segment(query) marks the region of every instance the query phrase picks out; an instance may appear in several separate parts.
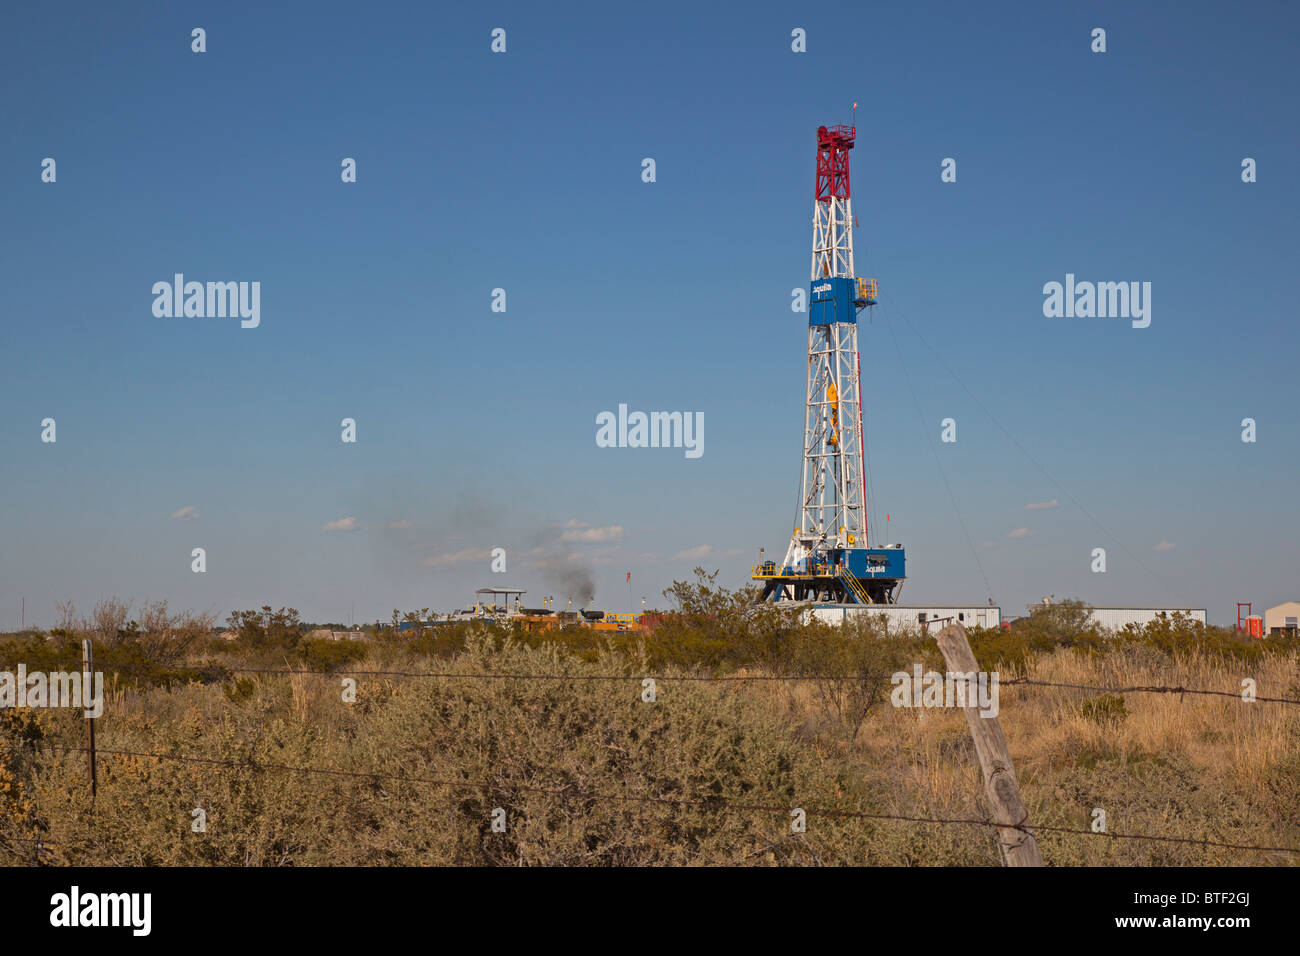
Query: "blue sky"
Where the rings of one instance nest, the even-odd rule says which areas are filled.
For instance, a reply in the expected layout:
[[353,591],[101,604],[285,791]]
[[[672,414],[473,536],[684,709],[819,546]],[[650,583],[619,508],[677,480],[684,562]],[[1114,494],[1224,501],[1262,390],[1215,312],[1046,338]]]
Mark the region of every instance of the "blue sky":
[[[807,284],[816,126],[846,121],[859,100],[852,166],[858,273],[879,278],[883,303],[861,333],[874,505],[910,556],[904,602],[998,601],[1009,614],[1047,593],[1105,604],[1200,605],[1226,623],[1237,599],[1269,605],[1300,596],[1295,305],[1297,186],[1295,7],[1285,4],[838,4],[477,5],[77,3],[7,10],[0,40],[5,149],[0,150],[0,356],[0,623],[52,623],[57,600],[88,608],[105,595],[220,612],[270,603],[297,606],[308,620],[385,619],[393,608],[462,606],[481,585],[563,596],[563,583],[538,562],[590,568],[601,607],[639,606],[699,563],[742,585],[759,548],[785,551],[799,470],[807,317],[790,312],[790,290]],[[619,407],[704,412],[705,451],[597,448],[594,416]],[[1044,318],[1042,286],[1069,273],[1083,280],[1152,282],[1152,321]],[[180,272],[197,281],[260,281],[262,322],[153,316],[151,286]],[[974,548],[968,545],[934,459],[936,449]],[[492,575],[484,550],[506,548],[508,573]],[[943,417],[958,420],[958,442],[937,443]],[[1090,572],[1092,548],[1107,548],[1107,574]],[[357,183],[340,182],[342,157],[357,159]],[[340,442],[342,418],[357,419],[357,444]],[[940,182],[942,158],[957,159],[957,183]],[[191,28],[207,30],[207,53],[191,53]],[[191,548],[206,548],[207,572],[190,572]],[[1242,157],[1258,161],[1258,182],[1241,182]],[[1258,442],[1240,441],[1242,418],[1257,419]],[[1107,52],[1090,52],[1092,28],[1107,29]],[[489,51],[494,27],[507,30],[507,53]],[[40,442],[43,418],[56,418],[57,443]],[[57,182],[41,182],[42,158],[57,160]],[[792,29],[807,31],[807,53],[791,52]],[[490,311],[492,289],[506,289],[507,312]],[[642,158],[655,158],[657,182],[641,182]]]

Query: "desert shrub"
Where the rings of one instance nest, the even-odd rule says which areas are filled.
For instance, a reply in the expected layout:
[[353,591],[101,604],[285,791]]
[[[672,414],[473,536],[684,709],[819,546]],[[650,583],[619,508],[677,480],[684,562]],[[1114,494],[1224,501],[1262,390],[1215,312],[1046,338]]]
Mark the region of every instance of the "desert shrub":
[[59,623],[49,636],[60,644],[78,644],[83,639],[90,639],[99,653],[128,648],[136,650],[140,657],[163,668],[173,667],[191,650],[209,638],[215,618],[212,613],[171,612],[165,600],[146,603],[136,614],[132,613],[131,603],[115,598],[105,598],[96,604],[91,616],[87,617],[78,614],[72,602],[58,604]]
[[968,639],[976,659],[982,667],[989,669],[1022,669],[1029,659],[1040,654],[1050,653],[1056,645],[1052,637],[1044,634],[1014,628],[1005,630],[997,629],[973,629],[968,632]]
[[251,699],[256,689],[256,682],[251,678],[238,678],[222,686],[226,699],[236,704],[245,702]]
[[880,626],[860,620],[839,627],[814,622],[795,630],[783,645],[779,660],[773,666],[780,673],[811,675],[811,683],[825,712],[850,743],[856,738],[869,713],[889,697],[892,674],[911,665],[925,648],[923,642],[901,637],[882,637]]
[[354,640],[309,639],[302,642],[299,647],[302,660],[308,668],[330,671],[367,658],[369,652],[367,642]]
[[1119,645],[1141,645],[1153,648],[1171,657],[1185,658],[1190,655],[1199,654],[1226,661],[1253,663],[1270,656],[1291,656],[1300,650],[1300,639],[1284,637],[1260,639],[1252,639],[1229,628],[1202,625],[1180,611],[1170,616],[1162,616],[1142,627],[1128,625],[1116,635],[1115,643]]
[[1032,657],[1050,653],[1059,647],[1076,648],[1092,653],[1100,653],[1106,645],[1105,638],[1087,621],[1091,609],[1081,601],[1069,599],[1052,604],[1034,607],[1028,617],[1014,622],[1005,630],[984,632],[971,642],[978,660],[989,667],[999,663],[1021,668]]
[[7,639],[0,642],[0,670],[14,671],[20,663],[25,664],[29,671],[58,671],[80,666],[82,651],[79,641],[68,635],[54,634],[47,638],[38,635]]
[[[1140,834],[1261,845],[1278,845],[1278,819],[1254,794],[1237,792],[1218,780],[1208,780],[1185,756],[1149,754],[1107,757],[1065,769],[1054,781],[1055,800],[1044,799],[1045,795],[1033,793],[1028,802],[1031,819],[1041,824],[1089,831],[1094,807],[1106,811],[1106,832]],[[1228,863],[1270,863],[1270,855],[1228,851],[1186,843],[1124,839],[1101,839],[1085,834],[1040,832],[1037,837],[1046,862],[1052,865],[1206,866]],[[1293,769],[1288,781],[1293,787],[1298,782]],[[1287,857],[1274,857],[1274,862],[1286,862]]]
[[[319,698],[335,716],[296,718],[286,696],[289,681],[323,680],[314,676],[260,679],[250,697],[237,705],[212,687],[191,686],[173,694],[170,705],[116,717],[103,760],[98,801],[92,816],[84,798],[84,764],[68,753],[44,751],[36,788],[37,805],[59,862],[87,864],[574,864],[595,865],[711,862],[848,863],[865,855],[867,831],[855,821],[816,816],[817,809],[868,807],[852,774],[826,768],[813,748],[796,742],[781,717],[753,706],[742,689],[661,677],[657,702],[642,702],[640,681],[585,681],[583,674],[644,673],[646,662],[616,655],[589,664],[553,645],[536,648],[483,635],[469,639],[465,651],[439,666],[457,676],[359,682],[357,706],[342,705],[332,689]],[[790,809],[804,806],[815,823],[806,835],[790,833]],[[267,765],[326,768],[357,773],[357,777],[292,773]],[[207,833],[194,834],[189,827],[196,806],[207,812]],[[170,754],[220,758],[218,765],[168,760]],[[507,814],[504,834],[491,830],[492,813],[499,808]],[[520,674],[513,680],[471,679],[484,672]],[[162,758],[122,756],[123,751],[163,754]],[[744,812],[721,805],[725,800],[745,802]]]
[[467,639],[471,634],[486,630],[497,634],[501,629],[487,622],[462,622],[438,623],[428,629],[412,634],[386,629],[380,632],[380,644],[386,649],[403,655],[424,656],[444,658],[449,657],[463,650]]
[[[150,649],[144,644],[133,640],[103,645],[96,639],[91,639],[94,669],[109,678],[116,676],[124,680],[144,685],[169,687],[194,682],[207,683],[224,679],[226,672],[221,666],[210,664],[166,664],[150,655]],[[48,638],[30,638],[0,642],[0,669],[14,671],[21,662],[28,671],[63,672],[81,670],[82,648],[79,638],[64,632],[56,631]]]
[[265,605],[259,610],[235,611],[229,617],[229,625],[238,635],[237,640],[248,648],[276,652],[297,648],[302,636],[302,626],[297,609],[281,607],[277,612],[269,605]]
[[31,795],[34,769],[35,748],[44,737],[37,721],[29,711],[0,710],[0,863],[37,863],[43,855],[40,844],[41,831],[36,804]]
[[771,604],[757,604],[758,590],[752,586],[731,590],[716,585],[718,571],[708,572],[697,566],[693,582],[677,581],[663,593],[675,605],[672,612],[657,616],[656,624],[645,640],[646,653],[651,664],[729,671],[737,668],[774,663],[782,658],[789,641],[800,629],[797,611]]

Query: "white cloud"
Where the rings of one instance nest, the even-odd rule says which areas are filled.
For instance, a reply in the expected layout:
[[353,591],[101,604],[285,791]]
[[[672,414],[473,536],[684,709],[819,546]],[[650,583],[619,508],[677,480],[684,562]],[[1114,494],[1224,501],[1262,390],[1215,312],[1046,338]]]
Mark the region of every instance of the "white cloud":
[[620,526],[616,526],[582,528],[584,529],[572,528],[561,533],[559,540],[563,542],[581,542],[592,543],[618,541],[623,537],[624,529]]
[[358,527],[358,523],[355,517],[348,516],[328,523],[324,526],[324,531],[328,532],[339,531],[350,531],[354,530]]
[[1007,533],[1006,537],[1016,539],[1025,538],[1035,533],[1026,527],[1021,527],[1012,530]]
[[172,513],[170,518],[181,520],[193,520],[199,518],[199,510],[194,506],[185,506]]
[[425,566],[435,567],[466,563],[471,561],[490,560],[492,556],[491,549],[468,549],[457,552],[433,556],[422,561]]
[[1175,548],[1175,544],[1162,539],[1161,542],[1154,546],[1153,550],[1160,552],[1166,552]]
[[1030,502],[1025,505],[1025,510],[1041,510],[1059,507],[1059,503],[1058,499],[1054,498],[1045,502]]
[[391,522],[386,526],[390,529],[409,529],[414,527],[414,522],[409,520],[399,520]]
[[714,549],[709,545],[703,544],[698,546],[681,551],[673,555],[670,559],[674,561],[689,560],[697,560],[705,557],[712,553]]

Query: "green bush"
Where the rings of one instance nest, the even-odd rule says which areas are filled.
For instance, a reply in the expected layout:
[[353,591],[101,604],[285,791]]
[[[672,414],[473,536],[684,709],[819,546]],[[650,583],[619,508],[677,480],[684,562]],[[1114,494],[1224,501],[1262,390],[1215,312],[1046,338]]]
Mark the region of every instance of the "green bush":
[[1293,638],[1277,638],[1253,639],[1232,629],[1202,625],[1183,613],[1177,612],[1171,616],[1162,616],[1142,627],[1129,625],[1118,634],[1116,639],[1119,644],[1140,644],[1152,647],[1170,656],[1186,656],[1194,652],[1230,661],[1250,663],[1271,655],[1288,655],[1300,650],[1300,640]]
[[245,702],[251,699],[256,689],[256,682],[251,678],[238,678],[224,685],[223,690],[226,699],[236,704]]
[[349,664],[366,659],[369,654],[369,647],[366,642],[354,640],[308,639],[299,644],[300,657],[309,669],[331,671]]
[[780,672],[812,676],[812,684],[819,701],[850,743],[854,741],[870,712],[889,698],[894,673],[909,668],[924,648],[922,642],[908,638],[882,636],[883,628],[876,623],[860,620],[837,627],[817,622],[795,630],[783,645],[779,660],[772,662]]
[[[105,673],[107,679],[115,676],[122,680],[144,686],[172,687],[192,682],[209,683],[224,680],[227,672],[223,667],[212,664],[193,664],[181,666],[170,666],[150,657],[145,646],[135,641],[107,644],[91,640],[94,671]],[[56,631],[47,639],[37,637],[0,642],[0,669],[14,671],[21,662],[28,671],[63,672],[81,669],[82,649],[80,640],[70,635]]]
[[269,605],[265,605],[259,610],[235,611],[229,617],[229,627],[237,632],[239,642],[250,648],[269,650],[293,649],[297,647],[301,639],[303,629],[297,609],[281,607],[277,612]]

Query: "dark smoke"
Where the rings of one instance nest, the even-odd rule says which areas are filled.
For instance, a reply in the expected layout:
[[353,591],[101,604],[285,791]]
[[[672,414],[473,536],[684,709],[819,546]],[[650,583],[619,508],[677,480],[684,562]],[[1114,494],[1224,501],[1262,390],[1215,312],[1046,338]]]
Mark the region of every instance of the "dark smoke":
[[595,593],[594,581],[590,570],[585,568],[555,568],[547,572],[548,579],[554,581],[563,592],[566,598],[572,598],[580,605],[584,606],[594,599]]
[[541,529],[532,536],[530,556],[532,568],[541,572],[549,587],[555,590],[554,597],[561,599],[571,599],[579,606],[585,606],[595,598],[594,572],[591,567],[574,552],[574,548],[561,540],[565,528],[558,525],[551,525]]

